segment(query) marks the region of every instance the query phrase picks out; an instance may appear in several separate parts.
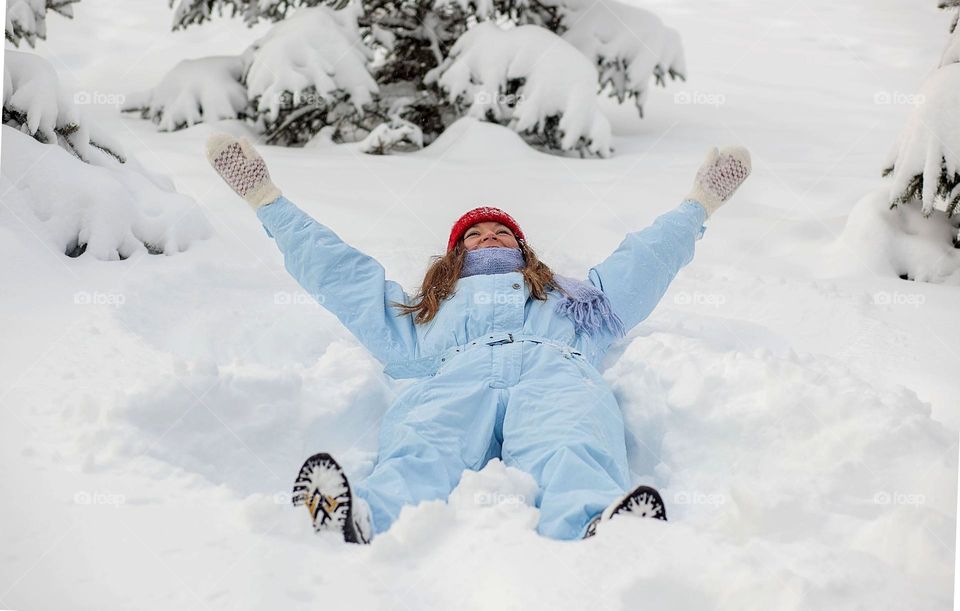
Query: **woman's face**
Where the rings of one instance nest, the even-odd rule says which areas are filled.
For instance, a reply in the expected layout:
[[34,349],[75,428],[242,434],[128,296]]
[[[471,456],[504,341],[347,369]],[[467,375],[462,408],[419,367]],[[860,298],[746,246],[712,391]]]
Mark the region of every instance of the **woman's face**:
[[494,221],[487,221],[478,223],[469,228],[464,235],[463,242],[467,251],[471,251],[478,248],[497,247],[518,248],[518,243],[511,230],[504,225]]

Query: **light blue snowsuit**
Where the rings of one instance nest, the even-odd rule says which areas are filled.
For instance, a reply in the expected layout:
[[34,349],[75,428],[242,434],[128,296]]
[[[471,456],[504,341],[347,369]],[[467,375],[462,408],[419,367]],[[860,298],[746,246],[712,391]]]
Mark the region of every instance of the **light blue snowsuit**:
[[[336,234],[282,197],[258,209],[257,215],[282,252],[287,270],[310,294],[323,296],[322,305],[336,316],[385,367],[392,378],[421,378],[403,390],[381,420],[378,458],[369,477],[353,484],[354,492],[369,503],[376,534],[385,531],[397,517],[402,506],[449,496],[465,469],[478,470],[493,456],[532,475],[539,484],[539,534],[559,539],[580,538],[589,520],[630,489],[623,416],[614,396],[596,368],[615,337],[605,331],[594,337],[576,333],[572,320],[553,311],[561,294],[551,291],[546,302],[532,298],[520,272],[471,276],[459,279],[455,294],[445,301],[432,321],[418,326],[410,315],[399,316],[389,302],[411,303],[401,286],[387,279],[380,263],[343,242]],[[650,227],[629,234],[609,257],[588,271],[588,281],[605,292],[627,330],[647,318],[678,271],[693,258],[695,242],[703,236],[706,213],[701,204],[689,200],[657,218]]]

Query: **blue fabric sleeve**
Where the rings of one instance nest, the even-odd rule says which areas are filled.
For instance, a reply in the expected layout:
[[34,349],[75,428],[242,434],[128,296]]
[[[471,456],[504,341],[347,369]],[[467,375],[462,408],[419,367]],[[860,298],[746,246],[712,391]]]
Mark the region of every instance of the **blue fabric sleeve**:
[[685,200],[676,208],[659,216],[652,225],[640,231],[629,233],[615,251],[601,263],[591,268],[588,273],[588,280],[607,295],[614,310],[621,319],[627,331],[648,317],[662,297],[679,270],[693,259],[695,242],[701,238],[706,228],[703,224],[707,215],[703,205],[693,200]]
[[410,300],[399,284],[385,279],[385,270],[379,262],[343,242],[332,230],[316,221],[281,195],[276,201],[258,208],[257,215],[268,234],[274,238],[283,256],[286,269],[304,289],[329,311],[382,363],[413,358],[417,353],[417,341],[412,315],[401,315],[389,302],[409,304]]

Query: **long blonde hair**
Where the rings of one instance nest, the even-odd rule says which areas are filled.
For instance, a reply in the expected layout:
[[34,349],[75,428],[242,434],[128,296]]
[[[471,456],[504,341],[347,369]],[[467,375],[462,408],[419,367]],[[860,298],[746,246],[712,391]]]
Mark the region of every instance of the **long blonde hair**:
[[[449,253],[432,257],[432,261],[426,272],[420,288],[410,305],[394,302],[390,304],[400,310],[401,315],[414,314],[414,323],[419,324],[426,324],[435,317],[443,301],[454,294],[456,285],[460,277],[465,256],[467,251],[461,239]],[[524,240],[517,240],[526,265],[520,271],[530,289],[531,296],[539,300],[546,300],[548,288],[553,287],[559,289],[556,284],[553,273],[548,266],[539,260],[533,250]]]

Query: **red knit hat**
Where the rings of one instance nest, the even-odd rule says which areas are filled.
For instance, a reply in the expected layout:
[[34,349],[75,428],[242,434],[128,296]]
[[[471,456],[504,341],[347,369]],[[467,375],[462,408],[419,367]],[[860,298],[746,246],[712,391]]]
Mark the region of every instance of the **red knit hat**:
[[492,221],[500,223],[509,228],[518,240],[525,240],[524,235],[516,221],[507,213],[495,207],[483,206],[471,210],[460,217],[455,223],[451,231],[448,243],[447,252],[452,251],[457,243],[470,227],[478,223]]

